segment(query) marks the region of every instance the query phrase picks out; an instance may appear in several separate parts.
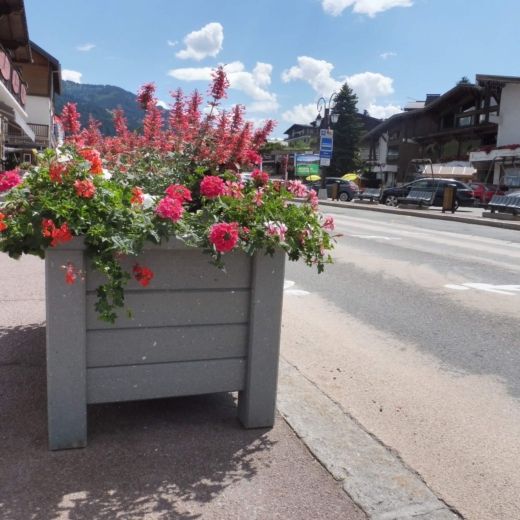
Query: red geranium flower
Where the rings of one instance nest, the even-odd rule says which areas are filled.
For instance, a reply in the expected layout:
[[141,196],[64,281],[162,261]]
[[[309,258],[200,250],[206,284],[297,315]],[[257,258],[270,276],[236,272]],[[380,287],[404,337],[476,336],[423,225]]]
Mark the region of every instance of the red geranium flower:
[[217,251],[222,252],[226,252],[231,251],[235,247],[238,240],[238,224],[234,223],[230,224],[226,223],[222,223],[216,225],[211,228],[210,237],[209,236],[210,242],[214,244]]
[[55,163],[51,165],[49,169],[49,173],[51,180],[58,183],[62,183],[63,179],[63,175],[65,174],[67,169],[65,164]]
[[77,195],[87,198],[92,198],[96,191],[96,189],[92,181],[87,180],[83,181],[77,180],[73,186],[77,188]]
[[91,163],[90,173],[99,174],[103,173],[102,167],[102,163],[100,155],[98,151],[90,149],[86,149],[78,152],[80,156],[87,160]]
[[170,198],[179,200],[182,202],[192,201],[191,192],[185,187],[181,185],[171,185],[166,189],[166,193]]
[[42,222],[43,234],[47,237],[52,237],[51,245],[54,246],[58,243],[67,242],[73,238],[72,233],[68,226],[66,222],[59,228],[56,228],[52,220],[48,219],[43,219]]
[[0,232],[6,229],[7,227],[7,225],[2,221],[5,219],[5,215],[2,213],[0,213]]
[[155,214],[159,215],[163,218],[168,218],[175,222],[181,219],[184,209],[181,204],[180,200],[167,197],[160,201],[155,210]]
[[149,286],[150,280],[154,277],[153,272],[144,265],[142,267],[139,263],[135,263],[132,270],[135,280],[139,282],[143,286]]
[[14,171],[6,171],[0,175],[0,193],[7,191],[18,185],[22,182],[22,179],[18,173]]
[[212,176],[206,176],[201,183],[200,188],[200,193],[208,198],[214,198],[224,194],[224,183],[222,179],[218,177]]

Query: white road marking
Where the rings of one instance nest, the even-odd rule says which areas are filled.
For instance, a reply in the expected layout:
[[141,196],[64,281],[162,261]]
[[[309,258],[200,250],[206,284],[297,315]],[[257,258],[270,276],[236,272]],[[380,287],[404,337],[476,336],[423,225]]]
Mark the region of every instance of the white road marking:
[[447,288],[457,290],[466,290],[473,289],[500,294],[507,295],[516,296],[515,292],[520,292],[520,285],[496,285],[480,283],[467,283],[462,285],[448,284],[444,286]]
[[302,290],[284,290],[285,294],[289,295],[300,296],[305,296],[310,294],[309,292]]
[[515,294],[511,292],[509,292],[502,290],[501,289],[502,286],[497,286],[489,284],[475,283],[477,284],[471,283],[469,284],[464,284],[465,286],[479,290],[496,293],[499,294],[510,295],[515,296]]
[[295,282],[288,280],[284,280],[284,290],[289,288],[295,285]]
[[350,235],[350,236],[359,238],[368,239],[373,239],[392,240],[402,240],[401,238],[397,238],[380,236],[375,236],[355,235]]

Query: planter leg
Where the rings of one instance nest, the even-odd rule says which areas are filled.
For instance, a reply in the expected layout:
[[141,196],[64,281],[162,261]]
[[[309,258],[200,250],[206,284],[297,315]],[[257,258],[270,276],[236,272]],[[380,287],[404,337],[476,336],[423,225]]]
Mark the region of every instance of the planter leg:
[[253,428],[272,427],[275,421],[281,323],[281,319],[283,299],[283,281],[285,265],[285,252],[277,251],[273,258],[259,253],[255,254],[253,262],[251,304],[246,386],[245,390],[239,392],[238,407],[239,418],[246,428]]
[[[85,447],[87,441],[86,396],[86,294],[85,283],[78,277],[74,285],[65,284],[65,271],[59,266],[66,265],[68,261],[73,262],[78,269],[85,271],[83,251],[65,250],[59,249],[54,250],[48,249],[46,253],[46,288],[47,314],[46,318],[48,413],[49,443],[51,450],[55,450]],[[50,308],[59,310],[59,312],[50,313]]]

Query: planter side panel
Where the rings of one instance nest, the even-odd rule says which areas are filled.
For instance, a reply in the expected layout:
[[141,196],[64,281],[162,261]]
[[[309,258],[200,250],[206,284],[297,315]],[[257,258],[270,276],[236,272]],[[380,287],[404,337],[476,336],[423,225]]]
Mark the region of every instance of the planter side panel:
[[134,329],[97,330],[87,331],[87,366],[91,368],[108,366],[150,364],[156,363],[233,358],[246,358],[247,351],[248,323],[236,325],[221,325],[174,327],[154,327]]
[[126,366],[98,368],[89,369],[87,373],[88,389],[88,403],[98,403],[139,400],[211,393],[235,391],[244,389],[246,374],[246,359],[223,359],[221,360],[197,361],[174,363],[162,363],[151,365]]
[[[136,280],[131,280],[128,285],[128,289],[139,292],[154,290],[190,290],[249,289],[250,283],[251,259],[242,251],[237,251],[225,256],[226,272],[222,271],[209,263],[213,259],[208,255],[202,254],[201,249],[186,248],[182,249],[145,249],[138,258],[125,258],[122,262],[122,266],[127,272],[131,272],[133,265],[136,261],[152,270],[154,274],[149,286],[143,287]],[[105,283],[105,277],[100,273],[91,273],[87,281],[87,291],[92,292],[100,285]]]
[[240,419],[246,428],[270,427],[274,425],[276,410],[276,404],[283,296],[283,292],[285,265],[285,253],[279,249],[272,258],[258,253],[254,256],[251,287],[250,328],[248,347],[248,361],[246,387],[239,395],[238,411]]
[[84,270],[84,255],[82,250],[55,249],[47,250],[45,264],[46,298],[47,391],[48,401],[48,421],[50,450],[85,447],[87,439],[87,422],[86,411],[87,397],[86,374],[86,340],[85,336],[86,312],[85,286],[79,281],[73,285],[66,285],[64,278],[64,270],[59,267],[71,260],[79,270]]
[[[245,388],[247,347],[249,334],[251,269],[252,259],[241,252],[230,254],[226,259],[227,274],[208,263],[210,258],[197,249],[147,249],[135,261],[150,268],[155,274],[148,288],[132,280],[125,291],[125,304],[132,310],[132,317],[128,318],[123,310],[114,325],[100,322],[94,307],[97,298],[93,291],[97,285],[103,283],[103,278],[96,273],[87,280],[87,386],[89,403],[135,400],[230,391],[240,391]],[[125,268],[131,269],[131,262]]]

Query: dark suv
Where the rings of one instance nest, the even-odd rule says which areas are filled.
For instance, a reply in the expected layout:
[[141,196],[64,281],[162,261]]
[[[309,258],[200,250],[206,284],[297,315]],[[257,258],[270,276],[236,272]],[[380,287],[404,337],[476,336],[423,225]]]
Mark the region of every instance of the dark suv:
[[457,193],[455,207],[457,210],[459,206],[474,206],[474,192],[469,186],[459,181],[448,179],[433,179],[420,179],[400,187],[384,189],[379,203],[394,207],[398,205],[398,198],[407,196],[412,189],[430,192],[436,190],[434,199],[433,206],[442,206],[444,195],[444,189],[448,184],[457,186]]
[[[326,178],[327,196],[328,198],[332,198],[332,192],[333,186],[336,181],[339,181],[340,185],[339,199],[342,201],[349,201],[356,197],[359,193],[359,189],[357,185],[352,181],[346,180],[339,178],[335,178],[330,177]],[[310,188],[314,189],[318,194],[321,187],[321,181],[317,181],[312,184]]]

